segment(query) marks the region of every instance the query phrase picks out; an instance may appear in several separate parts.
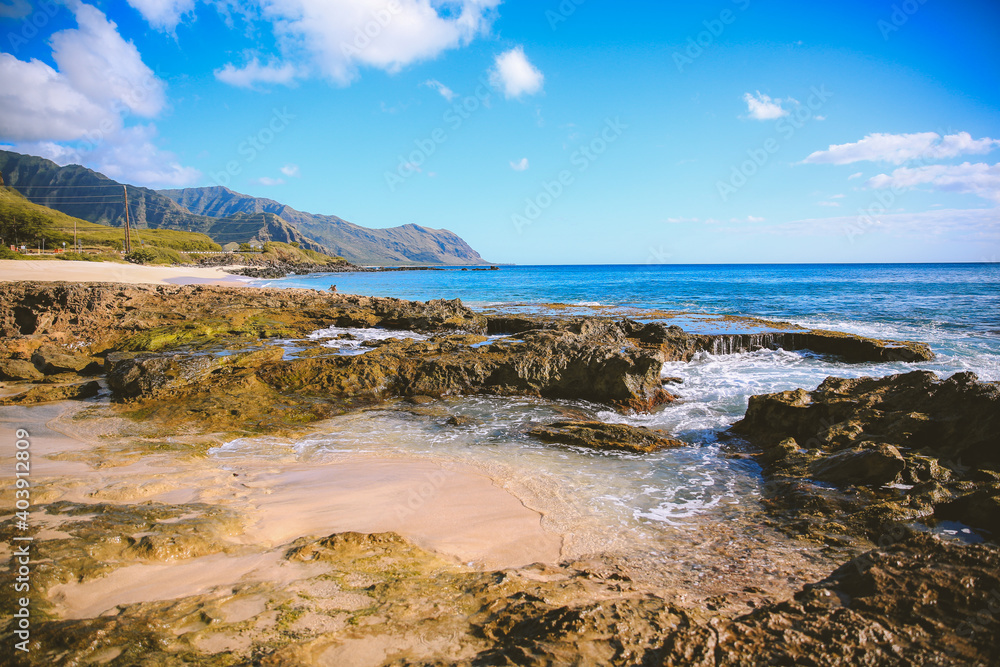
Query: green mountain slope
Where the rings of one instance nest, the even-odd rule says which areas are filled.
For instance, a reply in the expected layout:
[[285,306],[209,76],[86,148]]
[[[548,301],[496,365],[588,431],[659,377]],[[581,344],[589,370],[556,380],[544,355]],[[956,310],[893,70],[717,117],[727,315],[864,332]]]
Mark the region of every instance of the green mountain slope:
[[253,240],[269,240],[287,243],[298,242],[301,247],[329,254],[328,249],[276,215],[264,213],[241,213],[219,217],[194,214],[167,197],[151,189],[121,184],[99,173],[77,165],[62,167],[46,159],[0,150],[0,172],[6,185],[15,189],[33,202],[90,222],[123,228],[125,219],[125,194],[127,190],[130,223],[134,228],[169,229],[202,233],[221,245],[233,242],[241,243]]
[[[64,247],[71,252],[75,240],[89,252],[118,250],[124,246],[124,230],[83,220],[32,202],[12,188],[0,187],[0,237],[5,245],[25,245],[33,249],[41,245],[41,239],[45,240],[45,247],[50,250]],[[220,251],[220,246],[205,234],[165,229],[141,229],[132,231],[132,241],[136,249],[143,246],[185,252]]]
[[303,248],[342,257],[359,264],[484,264],[482,257],[461,238],[448,230],[437,230],[411,224],[389,229],[368,229],[348,222],[338,217],[301,212],[272,200],[249,197],[221,187],[196,188],[158,191],[119,183],[99,173],[77,165],[62,167],[46,159],[0,150],[0,173],[6,183],[34,202],[87,221],[122,228],[125,218],[124,194],[127,190],[130,223],[136,228],[171,229],[204,233],[220,244],[266,240],[298,244]]
[[356,263],[381,264],[486,264],[485,260],[459,236],[447,230],[432,229],[412,224],[386,229],[372,229],[359,226],[332,215],[321,215],[302,212],[273,200],[240,194],[223,187],[205,187],[157,191],[194,213],[211,216],[227,216],[238,214],[271,213],[293,225],[303,233],[330,248],[333,253]]

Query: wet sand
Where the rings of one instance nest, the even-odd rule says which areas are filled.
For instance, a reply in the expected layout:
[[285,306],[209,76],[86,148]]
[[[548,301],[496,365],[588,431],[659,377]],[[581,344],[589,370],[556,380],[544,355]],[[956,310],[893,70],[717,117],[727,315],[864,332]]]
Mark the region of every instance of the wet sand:
[[[414,458],[357,456],[315,465],[286,461],[200,457],[170,452],[123,458],[121,466],[96,449],[103,443],[89,442],[59,432],[69,422],[61,414],[78,406],[65,403],[26,408],[0,408],[0,427],[10,444],[18,427],[31,433],[33,505],[64,500],[89,503],[135,504],[149,501],[167,503],[205,503],[227,507],[242,516],[242,527],[226,536],[228,552],[165,562],[128,564],[96,580],[54,586],[48,595],[66,618],[88,618],[110,610],[121,604],[178,598],[249,581],[291,581],[315,575],[315,566],[289,563],[281,558],[290,543],[301,537],[322,537],[347,530],[368,533],[393,531],[424,548],[455,561],[488,569],[517,567],[536,562],[555,563],[560,558],[561,538],[541,527],[541,516],[480,472],[461,465]],[[60,536],[58,520],[37,511],[31,515],[32,524],[45,527],[39,538]],[[13,446],[4,445],[0,465],[13,466]]]
[[245,281],[225,272],[221,267],[189,267],[153,266],[99,262],[51,260],[0,260],[0,281],[29,281],[109,282],[135,284],[145,283],[162,284],[212,284],[234,286],[247,285]]

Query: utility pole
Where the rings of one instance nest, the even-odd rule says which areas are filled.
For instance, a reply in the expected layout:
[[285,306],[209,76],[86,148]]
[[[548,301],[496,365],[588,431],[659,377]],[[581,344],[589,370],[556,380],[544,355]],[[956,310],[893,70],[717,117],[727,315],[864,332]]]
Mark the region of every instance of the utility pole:
[[126,255],[131,252],[130,230],[129,213],[127,193],[127,187],[123,184],[125,213],[125,242],[124,247]]
[[74,217],[74,243],[73,248],[75,252],[78,252],[79,250],[77,243],[77,219],[78,218]]

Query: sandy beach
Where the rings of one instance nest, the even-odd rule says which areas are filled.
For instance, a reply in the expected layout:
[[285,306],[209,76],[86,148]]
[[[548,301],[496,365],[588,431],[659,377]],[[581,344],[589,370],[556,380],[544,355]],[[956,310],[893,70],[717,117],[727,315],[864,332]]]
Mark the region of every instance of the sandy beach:
[[[240,517],[240,521],[218,533],[223,552],[156,562],[135,561],[89,581],[60,584],[50,589],[49,598],[66,618],[92,618],[119,605],[181,598],[250,582],[291,582],[318,576],[321,566],[289,564],[282,556],[292,542],[303,537],[317,538],[341,532],[377,533],[391,531],[450,561],[488,569],[518,567],[537,562],[554,563],[560,559],[561,538],[541,528],[540,515],[474,468],[416,458],[352,456],[335,462],[308,465],[292,460],[201,457],[175,452],[132,457],[108,457],[107,439],[71,437],[62,431],[72,428],[71,414],[80,406],[65,402],[30,408],[3,408],[0,423],[6,433],[25,428],[31,435],[32,479],[36,502],[101,503],[124,507],[138,503],[166,503],[215,506]],[[44,527],[38,539],[59,539],[62,520],[40,511],[31,515],[32,524]],[[2,464],[13,467],[13,456],[4,456]]]
[[43,281],[109,282],[135,284],[145,283],[160,284],[212,284],[234,286],[246,285],[246,281],[226,272],[220,267],[195,267],[153,266],[99,262],[47,260],[0,260],[0,281]]

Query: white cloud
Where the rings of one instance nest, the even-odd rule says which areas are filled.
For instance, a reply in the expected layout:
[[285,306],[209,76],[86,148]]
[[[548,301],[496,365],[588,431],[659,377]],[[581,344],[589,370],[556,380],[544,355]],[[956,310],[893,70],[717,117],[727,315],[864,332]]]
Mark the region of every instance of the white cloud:
[[255,181],[261,185],[268,186],[274,186],[281,185],[285,183],[284,179],[278,178],[277,179],[265,176],[257,179]]
[[119,116],[106,106],[96,104],[75,88],[69,80],[48,65],[37,60],[24,62],[9,54],[0,54],[0,79],[4,84],[0,89],[0,135],[11,140],[72,140],[81,138],[86,132],[105,127],[114,128],[120,124]]
[[694,223],[700,221],[700,219],[696,217],[691,218],[679,217],[668,217],[666,220],[667,223],[674,224]]
[[21,142],[14,144],[6,144],[0,145],[0,149],[41,157],[52,161],[62,166],[81,161],[80,154],[77,150],[61,144],[49,141],[41,141],[37,142]]
[[942,137],[935,132],[906,134],[890,134],[878,133],[868,135],[858,142],[830,146],[827,150],[814,152],[804,159],[804,163],[842,165],[861,161],[884,162],[898,165],[911,160],[921,159],[925,160],[954,158],[960,155],[988,153],[1000,145],[1000,141],[989,138],[973,139],[967,131]]
[[773,99],[767,95],[757,91],[755,95],[749,93],[745,93],[743,98],[747,105],[750,118],[758,120],[773,120],[788,115],[788,111],[782,108],[782,103],[794,100],[789,100]]
[[[0,79],[4,84],[0,89],[0,135],[14,144],[14,150],[46,157],[60,164],[75,162],[95,169],[111,177],[142,185],[186,185],[199,177],[197,170],[180,165],[172,154],[160,151],[155,145],[156,127],[150,124],[125,127],[128,116],[152,118],[166,107],[165,86],[144,63],[136,47],[122,38],[113,22],[95,7],[78,2],[69,4],[79,27],[56,32],[50,39],[54,68],[38,60],[22,61],[9,54],[0,54]],[[67,146],[60,142],[76,142]]]
[[511,168],[516,171],[526,171],[529,167],[529,161],[527,157],[525,157],[518,161],[511,161],[510,164]]
[[851,174],[848,178],[848,180],[853,180],[859,178],[863,176],[863,172],[858,172]]
[[499,0],[456,0],[449,2],[432,0],[338,0],[262,0],[262,15],[271,21],[281,49],[286,54],[303,56],[322,75],[341,85],[346,85],[356,78],[358,68],[364,65],[395,73],[411,63],[435,58],[446,50],[463,46],[491,27]]
[[155,125],[149,124],[119,129],[107,135],[99,144],[82,149],[48,141],[16,143],[9,149],[18,152],[43,157],[63,166],[70,164],[82,164],[115,180],[148,187],[178,187],[194,184],[202,175],[197,169],[181,165],[172,153],[160,150],[153,142],[157,133]]
[[435,79],[426,80],[423,85],[433,88],[436,91],[449,102],[453,101],[457,94],[441,82]]
[[761,217],[757,217],[750,215],[751,216],[747,216],[747,222],[756,223],[765,221],[765,218]]
[[928,185],[937,190],[973,194],[1000,203],[1000,163],[992,165],[982,163],[972,164],[966,162],[960,165],[933,165],[914,168],[899,168],[893,171],[891,175],[881,174],[870,179],[867,183],[870,187],[881,189],[888,188],[910,188],[922,185]]
[[125,41],[117,31],[117,26],[95,7],[80,3],[74,10],[79,28],[61,31],[52,35],[53,58],[63,76],[79,91],[92,101],[145,117],[152,117],[161,111],[166,104],[165,86],[143,62],[140,53],[133,43]]
[[516,47],[496,56],[494,65],[489,74],[491,84],[496,88],[503,91],[507,98],[518,98],[526,94],[531,95],[541,92],[544,82],[544,74],[528,61],[521,46]]
[[156,135],[156,128],[152,125],[139,125],[133,127],[125,128],[92,151],[83,155],[88,165],[113,179],[133,184],[154,187],[170,186],[175,187],[190,185],[198,181],[202,174],[195,168],[182,166],[172,153],[161,150],[152,142]]
[[834,201],[821,201],[816,203],[820,206],[829,207],[839,207],[842,205],[838,202]]
[[291,85],[294,81],[297,74],[295,67],[291,63],[279,64],[273,61],[263,66],[255,56],[252,61],[240,69],[230,63],[221,68],[214,71],[215,78],[232,86],[244,88],[252,88],[259,83],[268,84]]
[[13,141],[66,141],[108,134],[122,127],[121,115],[131,113],[145,117],[155,116],[165,105],[164,85],[143,62],[134,45],[122,39],[113,23],[94,7],[81,4],[74,8],[79,28],[64,30],[51,35],[52,57],[58,70],[38,60],[22,61],[9,54],[0,54],[0,79],[5,83],[0,89],[0,134]]
[[830,195],[829,199],[841,199],[845,198],[846,195],[842,194],[840,194]]
[[183,15],[193,12],[195,4],[194,0],[127,0],[129,5],[136,9],[153,27],[169,32],[173,32],[180,21]]
[[287,164],[282,167],[280,171],[286,176],[291,177],[299,177],[300,173],[299,165],[294,164]]

